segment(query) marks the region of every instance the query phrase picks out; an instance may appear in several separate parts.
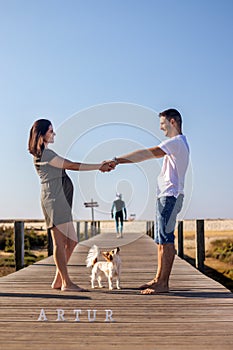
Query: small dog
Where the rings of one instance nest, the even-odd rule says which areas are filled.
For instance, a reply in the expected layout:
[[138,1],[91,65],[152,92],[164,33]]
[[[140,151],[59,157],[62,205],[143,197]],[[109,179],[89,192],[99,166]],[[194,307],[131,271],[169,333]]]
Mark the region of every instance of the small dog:
[[121,264],[121,260],[119,255],[120,249],[119,247],[110,251],[102,252],[102,256],[104,257],[106,261],[98,261],[100,254],[99,248],[95,244],[89,251],[87,256],[86,263],[86,267],[92,267],[91,282],[91,288],[95,288],[94,282],[97,279],[99,287],[103,289],[102,280],[102,276],[104,275],[108,278],[109,290],[113,290],[113,277],[117,276],[116,277],[116,285],[117,289],[120,289],[120,284]]

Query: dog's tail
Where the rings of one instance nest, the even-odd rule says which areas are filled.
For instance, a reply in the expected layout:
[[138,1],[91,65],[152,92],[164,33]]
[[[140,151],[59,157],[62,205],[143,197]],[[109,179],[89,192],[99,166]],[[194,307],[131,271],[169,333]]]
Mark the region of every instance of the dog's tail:
[[94,265],[97,261],[100,254],[99,248],[95,245],[93,245],[90,249],[87,256],[86,261],[86,266],[89,267],[93,267]]

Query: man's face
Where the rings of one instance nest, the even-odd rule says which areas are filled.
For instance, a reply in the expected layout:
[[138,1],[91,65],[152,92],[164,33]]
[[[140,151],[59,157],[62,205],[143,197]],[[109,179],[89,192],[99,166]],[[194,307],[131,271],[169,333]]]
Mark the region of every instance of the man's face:
[[172,136],[173,132],[173,128],[174,128],[171,122],[170,122],[165,118],[167,117],[161,116],[160,119],[160,128],[163,132],[164,131],[165,136],[170,137]]

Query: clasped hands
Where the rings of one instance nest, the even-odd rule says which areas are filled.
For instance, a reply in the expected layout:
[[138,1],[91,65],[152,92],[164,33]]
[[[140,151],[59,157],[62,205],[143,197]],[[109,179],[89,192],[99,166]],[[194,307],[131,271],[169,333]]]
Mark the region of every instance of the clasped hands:
[[108,161],[103,161],[101,164],[100,168],[98,169],[102,172],[109,172],[115,169],[115,168],[117,164],[114,160],[106,160]]

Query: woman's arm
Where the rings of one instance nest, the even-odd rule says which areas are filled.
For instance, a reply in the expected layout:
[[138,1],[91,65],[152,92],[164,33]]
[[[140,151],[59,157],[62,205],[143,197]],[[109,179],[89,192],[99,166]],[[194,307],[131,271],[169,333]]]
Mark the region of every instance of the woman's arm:
[[48,163],[52,166],[58,168],[70,170],[79,171],[84,171],[99,170],[103,172],[113,170],[115,167],[115,162],[111,161],[103,161],[102,163],[90,164],[77,162],[73,162],[67,159],[63,158],[59,156],[56,156]]
[[160,148],[157,146],[154,147],[146,149],[138,150],[125,155],[114,158],[117,164],[132,163],[142,162],[143,161],[154,158],[159,158],[163,157],[166,153]]

